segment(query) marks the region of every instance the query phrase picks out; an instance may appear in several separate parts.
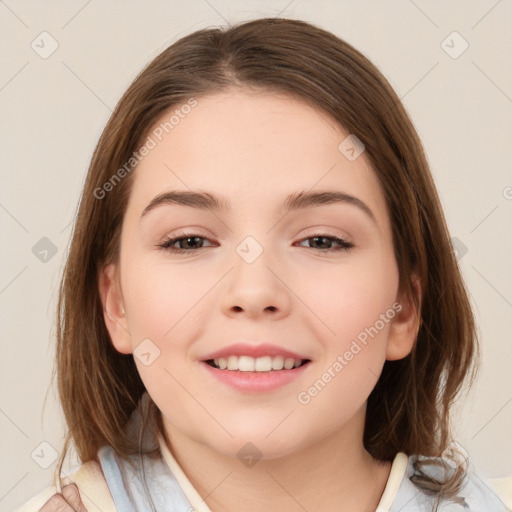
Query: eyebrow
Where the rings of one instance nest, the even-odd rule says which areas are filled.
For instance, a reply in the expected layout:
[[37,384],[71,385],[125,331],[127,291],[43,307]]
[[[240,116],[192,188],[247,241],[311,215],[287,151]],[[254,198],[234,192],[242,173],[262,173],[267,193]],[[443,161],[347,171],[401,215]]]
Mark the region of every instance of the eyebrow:
[[[356,197],[343,192],[327,190],[314,192],[308,191],[300,191],[288,195],[283,203],[283,210],[285,214],[289,212],[324,205],[340,203],[352,205],[358,208],[365,213],[376,223],[375,216],[369,207],[362,201]],[[141,218],[158,206],[166,204],[174,204],[186,206],[204,210],[225,211],[230,211],[231,207],[229,200],[225,197],[219,197],[207,192],[187,191],[179,191],[175,190],[160,194],[153,198],[143,211],[141,215]]]

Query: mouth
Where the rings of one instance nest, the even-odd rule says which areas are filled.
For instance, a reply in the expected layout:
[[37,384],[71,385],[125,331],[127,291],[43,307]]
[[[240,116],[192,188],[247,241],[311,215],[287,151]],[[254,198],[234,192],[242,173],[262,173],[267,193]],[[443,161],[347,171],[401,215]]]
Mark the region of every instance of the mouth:
[[270,393],[282,388],[285,389],[295,381],[301,378],[312,364],[312,359],[307,358],[305,353],[295,352],[286,347],[268,343],[258,344],[242,341],[222,348],[202,356],[201,365],[213,378],[225,385],[244,394]]
[[213,368],[233,372],[269,373],[283,371],[293,371],[310,363],[310,359],[298,359],[280,356],[265,356],[256,358],[248,356],[242,356],[230,355],[230,356],[204,360],[204,362]]

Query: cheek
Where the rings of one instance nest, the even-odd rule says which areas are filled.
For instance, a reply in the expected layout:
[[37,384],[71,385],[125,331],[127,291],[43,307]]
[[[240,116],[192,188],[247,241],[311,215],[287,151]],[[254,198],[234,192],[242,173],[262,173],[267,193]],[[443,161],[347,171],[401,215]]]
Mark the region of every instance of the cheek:
[[324,336],[318,338],[324,340],[325,358],[298,398],[298,402],[304,407],[306,415],[313,414],[325,416],[325,422],[335,425],[351,416],[360,408],[375,386],[385,361],[387,339],[391,323],[396,313],[396,295],[398,284],[398,272],[393,256],[381,252],[377,257],[354,259],[353,263],[336,267],[326,276],[316,275],[315,286],[310,288],[308,303],[329,328],[330,333],[323,326]]
[[388,257],[380,251],[376,257],[372,254],[362,257],[355,257],[343,264],[312,267],[297,280],[293,291],[309,307],[303,311],[318,324],[319,339],[327,340],[334,347],[339,350],[366,329],[374,325],[392,306],[396,298],[398,283],[398,273],[393,257]]
[[134,335],[164,340],[169,339],[184,325],[189,323],[201,298],[207,291],[208,283],[196,273],[186,272],[178,265],[153,264],[146,262],[137,264],[136,260],[132,266],[127,266],[126,273],[130,277],[125,284],[123,290],[129,316],[129,323]]
[[[125,273],[129,277],[123,287],[123,292],[129,314],[129,326],[137,369],[146,388],[161,410],[172,416],[174,410],[179,410],[182,417],[188,418],[198,414],[196,402],[190,400],[190,392],[193,396],[202,397],[205,392],[200,382],[190,382],[190,368],[187,361],[188,347],[193,341],[201,336],[202,322],[197,320],[203,305],[201,299],[214,284],[198,273],[184,271],[183,266],[159,263],[153,265],[149,260],[142,263],[134,259],[125,263]],[[149,353],[149,364],[138,354]],[[178,424],[180,418],[174,418]],[[183,429],[188,429],[185,423]]]

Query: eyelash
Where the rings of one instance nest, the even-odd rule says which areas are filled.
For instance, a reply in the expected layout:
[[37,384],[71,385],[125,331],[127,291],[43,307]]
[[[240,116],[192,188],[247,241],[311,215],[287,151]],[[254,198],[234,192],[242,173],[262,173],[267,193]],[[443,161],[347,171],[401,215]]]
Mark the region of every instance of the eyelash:
[[[175,253],[193,253],[203,248],[203,247],[191,249],[183,249],[172,247],[176,242],[190,238],[197,238],[210,241],[208,239],[197,234],[190,233],[192,234],[183,234],[177,237],[167,239],[162,243],[157,245],[159,249]],[[323,253],[337,251],[348,251],[355,246],[354,245],[341,238],[334,236],[330,236],[326,234],[313,234],[299,241],[301,242],[315,238],[324,238],[333,241],[339,245],[339,249],[318,249],[318,252]]]

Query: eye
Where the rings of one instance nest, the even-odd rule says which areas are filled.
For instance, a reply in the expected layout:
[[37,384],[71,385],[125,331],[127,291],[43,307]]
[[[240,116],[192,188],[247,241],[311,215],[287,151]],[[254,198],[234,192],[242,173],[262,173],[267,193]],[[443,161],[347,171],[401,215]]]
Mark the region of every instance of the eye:
[[[176,237],[167,239],[162,243],[157,245],[161,249],[176,253],[181,252],[194,252],[203,247],[203,243],[201,241],[207,240],[207,239],[196,234],[186,234]],[[174,247],[177,243],[183,247]]]
[[[176,237],[166,239],[163,243],[157,245],[159,248],[173,253],[191,253],[196,251],[205,247],[203,242],[209,240],[196,234],[183,234]],[[353,244],[335,236],[330,236],[326,234],[316,234],[302,240],[301,243],[308,241],[313,241],[313,249],[317,249],[321,252],[327,252],[345,250],[347,251],[353,247]],[[338,246],[333,248],[333,244]],[[174,246],[178,243],[178,247]]]
[[[319,245],[322,247],[317,247],[320,251],[325,252],[344,250],[348,251],[350,249],[354,247],[352,243],[348,242],[341,238],[334,236],[330,236],[326,234],[316,234],[304,239],[303,239],[301,243],[307,241],[313,240],[315,245]],[[334,243],[339,247],[335,248],[330,247]]]

